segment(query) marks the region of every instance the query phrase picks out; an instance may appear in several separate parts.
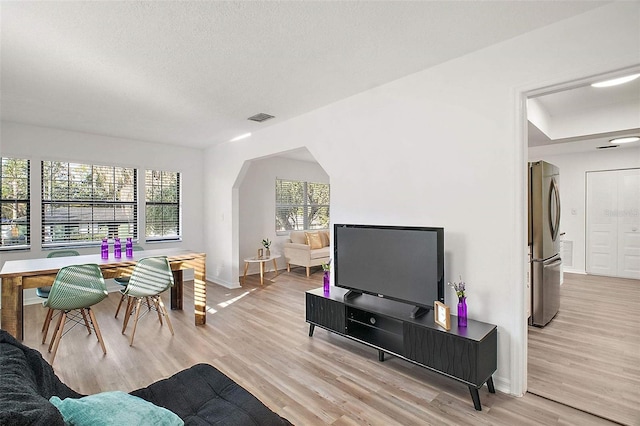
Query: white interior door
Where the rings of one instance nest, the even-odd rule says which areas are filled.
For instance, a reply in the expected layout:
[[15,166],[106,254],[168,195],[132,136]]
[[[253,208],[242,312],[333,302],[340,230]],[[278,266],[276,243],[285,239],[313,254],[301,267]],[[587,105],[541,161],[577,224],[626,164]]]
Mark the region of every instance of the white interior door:
[[591,274],[640,279],[640,169],[593,172],[587,172],[586,245],[586,271]]
[[640,169],[633,169],[619,172],[618,187],[619,198],[618,205],[618,224],[619,228],[618,247],[618,276],[626,278],[633,278],[640,279]]
[[617,221],[610,213],[617,208],[617,190],[611,190],[617,188],[616,176],[610,172],[587,172],[587,206],[586,210],[587,222],[586,239],[587,251],[586,267],[587,273],[599,275],[615,276],[617,268]]

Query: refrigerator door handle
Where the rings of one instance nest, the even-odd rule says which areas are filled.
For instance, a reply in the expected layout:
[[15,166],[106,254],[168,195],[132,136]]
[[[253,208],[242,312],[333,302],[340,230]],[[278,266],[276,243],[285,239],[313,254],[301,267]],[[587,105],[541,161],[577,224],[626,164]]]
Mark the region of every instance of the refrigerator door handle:
[[544,263],[544,267],[554,267],[559,264],[562,263],[562,259],[559,257],[557,257],[553,262],[549,263]]
[[560,217],[560,200],[559,191],[556,180],[553,177],[550,182],[549,196],[548,205],[549,210],[548,215],[549,225],[551,233],[552,241],[556,241],[559,233]]
[[543,267],[550,267],[555,266],[560,263],[562,262],[562,260],[558,253],[557,255],[545,260],[543,259],[532,259],[531,262],[535,264],[542,264]]

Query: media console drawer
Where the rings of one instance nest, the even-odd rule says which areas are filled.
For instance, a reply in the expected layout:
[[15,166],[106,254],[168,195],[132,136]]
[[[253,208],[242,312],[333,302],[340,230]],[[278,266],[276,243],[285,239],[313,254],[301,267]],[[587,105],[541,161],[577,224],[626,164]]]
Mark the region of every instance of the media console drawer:
[[468,384],[481,387],[497,369],[497,333],[496,328],[480,341],[471,340],[455,335],[414,325],[409,323],[404,323],[404,349],[407,358],[461,380]]
[[346,327],[345,312],[345,307],[343,303],[322,297],[317,297],[307,293],[306,296],[306,321],[312,323],[339,333],[344,333]]

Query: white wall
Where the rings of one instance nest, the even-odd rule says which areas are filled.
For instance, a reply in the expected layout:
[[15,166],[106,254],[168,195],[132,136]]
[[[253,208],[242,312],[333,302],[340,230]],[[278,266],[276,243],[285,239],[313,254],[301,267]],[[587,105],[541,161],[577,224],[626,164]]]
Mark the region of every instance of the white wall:
[[[526,167],[524,102],[527,91],[640,63],[640,47],[637,35],[640,7],[637,2],[619,2],[485,49],[360,94],[255,133],[250,139],[220,145],[207,151],[206,192],[207,235],[216,237],[207,239],[208,264],[213,279],[231,281],[238,276],[238,207],[234,202],[233,184],[245,161],[305,145],[331,178],[331,222],[345,222],[445,226],[447,281],[461,274],[468,284],[469,317],[498,325],[498,369],[495,380],[498,389],[520,395],[526,388],[525,252],[526,238],[525,194],[526,190]],[[445,302],[452,305],[455,299],[450,289]]]
[[640,168],[640,148],[625,148],[598,150],[576,154],[551,155],[545,153],[545,147],[534,147],[529,149],[529,157],[531,161],[542,160],[549,162],[559,167],[560,171],[561,217],[561,232],[565,233],[564,241],[573,241],[572,267],[564,266],[564,272],[586,273],[585,259],[586,241],[585,217],[586,199],[586,172],[593,171],[612,170],[630,168]]
[[[246,167],[242,180],[238,182],[239,192],[238,198],[239,206],[239,265],[244,265],[243,259],[256,256],[258,248],[262,248],[261,242],[263,238],[268,238],[272,241],[271,252],[282,254],[284,250],[282,244],[289,239],[288,235],[277,236],[275,229],[275,179],[295,180],[322,183],[329,183],[329,177],[318,163],[305,161],[300,161],[279,157],[271,157],[247,162]],[[259,266],[256,262],[249,266],[248,274],[259,273]],[[283,257],[276,261],[279,269],[286,268],[286,263]],[[271,268],[273,264],[268,264],[267,267]]]
[[[31,159],[31,230],[33,237],[30,251],[0,251],[0,265],[6,260],[46,257],[46,253],[41,250],[39,231],[41,226],[40,187],[40,160],[58,160],[84,162],[92,164],[120,165],[141,169],[156,169],[181,172],[182,182],[182,219],[183,233],[182,242],[170,242],[148,243],[144,242],[144,194],[138,211],[140,223],[139,231],[141,238],[141,245],[147,248],[179,247],[200,251],[205,251],[203,228],[203,167],[202,150],[179,147],[48,128],[25,125],[9,122],[1,122],[0,135],[2,142],[1,156]],[[26,290],[25,295],[25,304],[38,299],[32,290]],[[83,254],[97,253],[97,248],[78,249]]]

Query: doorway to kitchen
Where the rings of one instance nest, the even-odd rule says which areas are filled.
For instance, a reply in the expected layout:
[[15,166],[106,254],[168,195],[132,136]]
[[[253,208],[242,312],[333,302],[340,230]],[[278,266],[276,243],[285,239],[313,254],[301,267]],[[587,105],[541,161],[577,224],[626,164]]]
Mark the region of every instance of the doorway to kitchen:
[[[560,231],[565,236],[563,257],[570,257],[571,263],[564,262],[564,279],[560,289],[560,308],[555,318],[545,327],[528,327],[527,387],[529,392],[622,424],[637,424],[640,409],[634,401],[640,400],[640,376],[633,356],[640,344],[640,333],[636,327],[629,327],[626,312],[638,312],[640,308],[636,301],[640,300],[640,280],[633,278],[604,277],[589,269],[588,254],[590,249],[587,240],[602,236],[597,228],[589,235],[589,194],[588,175],[610,171],[640,169],[640,142],[625,144],[610,143],[614,138],[640,136],[640,78],[610,91],[600,91],[590,85],[600,78],[593,77],[532,95],[527,101],[529,161],[543,160],[558,166],[562,210]],[[611,242],[609,254],[635,253],[635,243],[623,242],[628,248],[621,250],[618,243],[618,219],[620,206],[609,207],[611,241],[615,227],[616,243]],[[633,205],[638,205],[638,197],[625,197],[623,189],[624,206],[622,210],[633,216]],[[598,77],[606,79],[640,72],[636,67]],[[597,191],[611,196],[615,189],[604,183]],[[630,227],[622,238],[640,240],[640,229],[636,239]],[[631,255],[623,269],[633,269],[635,260]],[[617,265],[620,261],[609,258],[608,263]],[[615,193],[619,194],[618,181],[616,176]]]

